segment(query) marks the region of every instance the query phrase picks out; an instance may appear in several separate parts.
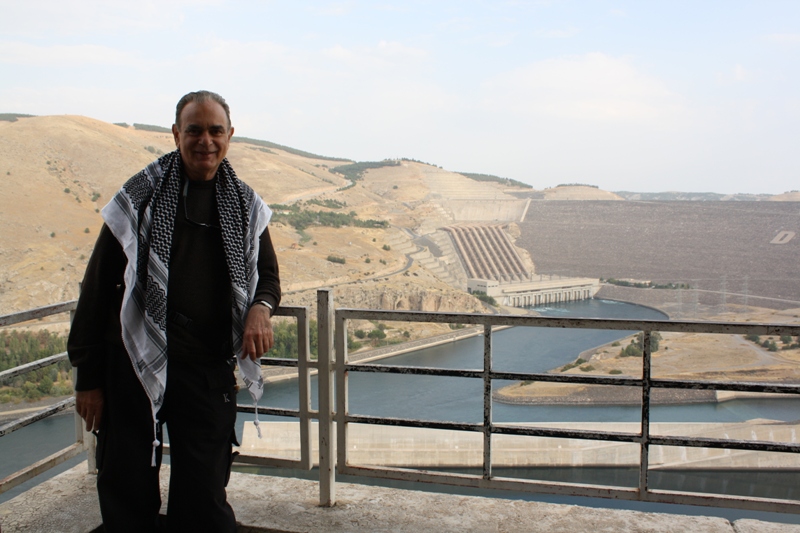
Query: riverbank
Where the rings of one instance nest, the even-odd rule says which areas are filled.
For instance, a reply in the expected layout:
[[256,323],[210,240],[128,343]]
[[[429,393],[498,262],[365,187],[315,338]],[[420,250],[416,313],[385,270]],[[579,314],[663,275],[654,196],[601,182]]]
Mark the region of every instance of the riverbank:
[[[493,400],[502,403],[517,405],[602,405],[606,406],[629,405],[641,405],[642,399],[642,392],[640,388],[634,387],[614,387],[599,385],[578,385],[558,387],[559,394],[554,396],[552,388],[548,387],[551,383],[539,383],[535,386],[550,390],[542,390],[537,394],[530,393],[522,396],[516,396],[505,390],[523,386],[524,382],[493,392]],[[716,391],[702,390],[652,389],[651,394],[651,405],[674,405],[717,402]]]
[[[483,334],[483,326],[472,326],[457,330],[452,332],[392,345],[390,345],[354,353],[348,353],[348,363],[366,363],[441,345],[455,342]],[[273,383],[297,378],[297,372],[294,368],[280,367],[269,367],[262,372],[266,383]],[[512,326],[501,326],[493,328],[494,332],[506,329]],[[310,369],[310,376],[318,374],[318,369]]]
[[0,403],[0,425],[21,418],[21,416],[31,414],[42,410],[52,405],[72,397],[70,396],[59,396],[49,397],[33,402],[21,401],[17,403],[10,402],[6,403]]
[[[771,351],[762,345],[745,339],[740,335],[722,335],[663,332],[657,349],[652,356],[652,376],[660,379],[763,382],[789,384],[800,383],[800,349],[790,348],[777,337],[762,336],[761,342],[770,341],[782,347],[776,351]],[[518,382],[496,391],[493,395],[495,402],[520,405],[641,405],[641,389],[635,387]],[[642,374],[642,357],[626,357],[620,352],[636,337],[632,335],[582,351],[569,365],[550,369],[550,373],[640,378]],[[654,405],[669,405],[703,403],[718,403],[738,399],[763,399],[786,398],[786,395],[777,394],[667,389],[652,389],[651,400]],[[734,314],[706,314],[701,319],[717,321],[741,321],[769,323],[798,323],[798,310],[775,310],[749,307]]]

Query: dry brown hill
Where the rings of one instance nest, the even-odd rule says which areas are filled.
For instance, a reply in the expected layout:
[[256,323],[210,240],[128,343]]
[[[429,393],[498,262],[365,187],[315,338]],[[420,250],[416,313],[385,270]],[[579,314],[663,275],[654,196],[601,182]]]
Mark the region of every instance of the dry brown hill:
[[612,192],[606,191],[593,187],[576,185],[578,186],[560,186],[552,188],[548,188],[542,191],[543,199],[548,200],[579,200],[583,201],[592,200],[609,200],[616,201],[625,199]]
[[[499,185],[479,183],[432,166],[409,161],[369,171],[350,188],[348,178],[329,170],[345,162],[313,158],[242,142],[232,143],[228,156],[237,173],[271,205],[305,202],[304,210],[356,212],[359,219],[381,219],[391,224],[386,228],[361,228],[312,226],[302,231],[276,220],[271,230],[282,268],[283,285],[288,303],[310,300],[305,292],[321,286],[341,286],[340,295],[350,304],[376,304],[364,289],[379,282],[385,294],[409,293],[408,298],[390,297],[381,305],[434,308],[473,310],[482,306],[416,265],[412,267],[407,254],[417,251],[410,232],[435,230],[439,224],[453,222],[453,211],[430,199],[443,196],[432,189],[445,183],[469,194],[503,196]],[[114,125],[81,116],[47,116],[0,123],[0,274],[0,314],[76,298],[79,283],[102,221],[99,211],[127,179],[159,155],[174,149],[172,135]],[[345,206],[336,210],[317,205],[331,199]],[[344,264],[328,261],[331,255],[344,259]]]

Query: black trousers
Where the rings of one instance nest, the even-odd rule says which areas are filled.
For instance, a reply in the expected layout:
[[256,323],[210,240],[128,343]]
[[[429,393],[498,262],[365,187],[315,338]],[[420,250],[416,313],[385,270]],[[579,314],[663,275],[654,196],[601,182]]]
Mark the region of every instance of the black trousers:
[[[236,416],[235,380],[232,370],[232,363],[221,359],[213,362],[183,362],[172,356],[168,361],[167,385],[164,405],[159,413],[159,421],[166,423],[169,438],[171,470],[166,524],[168,532],[234,532],[236,528],[234,513],[227,501],[225,487],[229,479],[232,456],[232,444],[236,441],[234,427]],[[98,474],[97,485],[102,517],[106,532],[159,532],[158,515],[161,504],[159,488],[159,469],[161,462],[161,445],[156,450],[156,467],[151,467],[154,425],[149,401],[124,348],[111,347],[107,358],[104,412],[98,438],[97,456]]]

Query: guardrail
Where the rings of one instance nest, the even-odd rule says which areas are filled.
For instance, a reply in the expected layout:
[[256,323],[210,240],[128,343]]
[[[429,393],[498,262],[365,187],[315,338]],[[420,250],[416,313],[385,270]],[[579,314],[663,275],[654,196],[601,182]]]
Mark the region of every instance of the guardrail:
[[[800,445],[751,440],[679,437],[650,435],[651,391],[658,388],[757,392],[799,395],[800,386],[747,382],[654,379],[651,375],[652,358],[650,340],[652,332],[677,332],[719,334],[800,335],[800,326],[741,323],[561,318],[508,315],[496,315],[352,309],[337,309],[335,313],[335,353],[325,354],[320,346],[320,376],[335,380],[337,393],[336,408],[330,419],[321,407],[321,424],[329,424],[328,432],[337,427],[336,473],[350,475],[491,489],[722,507],[766,511],[800,513],[800,501],[689,493],[650,489],[649,484],[649,451],[651,446],[677,446],[793,453],[800,453]],[[643,331],[642,379],[494,371],[492,358],[493,328],[501,326]],[[508,380],[634,387],[640,389],[642,394],[640,431],[634,433],[559,429],[492,422],[492,380]],[[636,444],[640,447],[638,484],[636,488],[551,482],[495,477],[492,471],[492,435],[510,435],[605,441]],[[484,345],[483,369],[460,370],[373,364],[351,364],[348,360],[346,336],[348,321],[356,320],[453,323],[482,325]],[[469,378],[483,380],[483,422],[476,424],[356,415],[348,411],[349,376],[351,372],[406,374]],[[354,465],[348,458],[348,426],[352,423],[442,429],[481,433],[483,437],[482,475],[445,473],[418,469]],[[335,502],[335,473],[321,472],[321,503],[328,506]],[[329,293],[320,290],[318,305],[333,308]],[[333,333],[320,315],[320,340]]]
[[[294,460],[277,457],[254,456],[245,454],[237,456],[237,463],[310,470],[314,464],[311,454],[310,420],[318,416],[318,411],[311,411],[310,372],[318,364],[310,358],[310,349],[308,309],[304,307],[281,306],[275,315],[294,317],[298,323],[298,359],[262,358],[262,363],[273,366],[298,368],[300,405],[298,410],[293,410],[259,407],[259,412],[263,414],[300,418],[301,447],[300,459]],[[83,423],[78,414],[74,412],[75,424],[75,443],[47,457],[0,480],[0,495],[66,461],[86,451],[89,471],[95,473],[95,439],[91,433],[85,431]],[[0,327],[10,326],[67,312],[74,313],[78,300],[74,300],[21,312],[0,316]],[[31,424],[74,407],[76,398],[71,397],[26,416],[0,426],[0,438]],[[0,385],[24,374],[68,359],[67,352],[63,352],[0,372]],[[237,405],[238,412],[254,412],[254,406]],[[169,444],[164,444],[163,449],[165,454],[169,454]]]
[[[94,439],[90,439],[84,430],[80,417],[75,412],[75,443],[29,466],[7,476],[0,481],[0,494],[5,492],[70,459],[91,448],[89,455],[90,459],[90,468],[94,470]],[[74,300],[16,313],[0,316],[0,327],[12,325],[67,312],[73,313],[78,302]],[[37,421],[61,412],[74,406],[76,400],[72,397],[1,426],[0,427],[0,438]],[[67,353],[63,352],[33,362],[0,372],[0,385],[16,377],[37,369],[67,360]]]
[[[462,313],[435,313],[357,309],[334,309],[331,290],[321,290],[317,292],[318,343],[318,361],[311,361],[308,310],[303,307],[281,307],[277,314],[297,319],[299,354],[297,360],[262,358],[262,364],[298,368],[299,410],[259,407],[259,412],[273,415],[300,418],[300,460],[244,454],[237,457],[236,463],[275,466],[308,470],[313,467],[310,422],[316,418],[319,422],[319,450],[320,504],[330,506],[336,502],[336,474],[392,479],[479,488],[723,507],[765,511],[800,513],[800,501],[656,490],[649,486],[649,452],[651,446],[675,446],[790,453],[800,453],[800,445],[767,441],[663,436],[650,434],[651,394],[654,389],[684,389],[757,392],[800,395],[800,385],[747,382],[656,379],[652,377],[650,339],[653,332],[674,332],[741,335],[800,335],[800,326],[744,323],[560,318]],[[493,327],[526,327],[593,329],[643,332],[642,378],[637,378],[494,371],[492,357]],[[640,430],[635,432],[558,429],[527,424],[495,423],[492,418],[492,384],[494,380],[530,381],[632,387],[640,389],[642,394]],[[499,477],[492,472],[492,435],[562,438],[637,444],[639,448],[638,487],[626,487],[550,482]],[[444,369],[349,362],[347,348],[347,322],[356,319],[391,321],[470,324],[483,327],[483,367],[479,369]],[[483,419],[481,423],[460,423],[403,418],[380,417],[351,414],[348,407],[349,376],[350,372],[408,374],[476,379],[483,382]],[[351,423],[454,430],[482,434],[482,472],[478,475],[438,472],[420,469],[351,464],[348,454],[348,427]],[[0,481],[1,493],[87,449],[90,441],[76,414],[76,443],[62,451]],[[75,301],[0,317],[0,327],[74,309]],[[0,428],[0,436],[75,405],[73,398]],[[0,374],[0,383],[24,372],[63,360],[67,354],[60,354]],[[310,378],[312,368],[319,371],[319,410],[311,409]],[[254,412],[253,406],[238,405],[239,412]]]

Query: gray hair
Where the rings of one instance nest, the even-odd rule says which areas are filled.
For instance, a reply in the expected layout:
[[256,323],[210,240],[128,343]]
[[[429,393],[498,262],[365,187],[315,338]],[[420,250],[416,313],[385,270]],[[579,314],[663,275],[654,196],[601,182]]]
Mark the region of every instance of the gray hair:
[[176,107],[176,117],[175,124],[180,128],[180,116],[186,105],[192,102],[201,103],[209,101],[213,101],[222,106],[226,114],[228,123],[226,127],[231,128],[230,109],[224,98],[218,94],[210,91],[200,90],[201,91],[191,92],[183,96],[179,101]]

